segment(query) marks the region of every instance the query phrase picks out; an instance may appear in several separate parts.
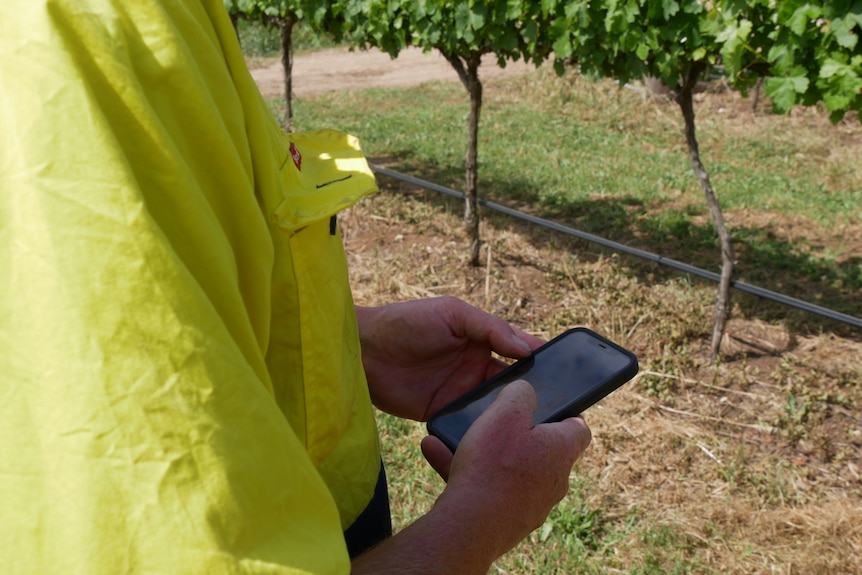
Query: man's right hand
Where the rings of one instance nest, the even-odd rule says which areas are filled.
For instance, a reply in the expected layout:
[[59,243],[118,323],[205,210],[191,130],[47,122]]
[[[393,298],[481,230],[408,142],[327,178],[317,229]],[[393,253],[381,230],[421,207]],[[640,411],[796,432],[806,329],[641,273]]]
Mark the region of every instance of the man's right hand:
[[454,457],[440,440],[432,436],[425,438],[421,447],[429,462],[448,483],[437,505],[453,505],[466,518],[484,518],[485,528],[493,532],[502,554],[515,545],[542,524],[551,510],[567,494],[572,466],[591,441],[591,432],[582,418],[570,418],[561,422],[533,426],[532,415],[536,406],[535,391],[526,381],[517,381],[507,386],[491,406],[476,421],[466,433]]
[[570,418],[558,423],[533,425],[532,416],[536,403],[534,390],[526,381],[517,381],[508,385],[465,434],[454,457],[439,439],[430,435],[423,440],[422,449],[430,464],[449,482],[432,509],[396,535],[353,561],[353,575],[394,573],[480,575],[486,573],[494,561],[516,545],[544,522],[554,505],[567,494],[571,467],[591,441],[591,432],[581,418]]

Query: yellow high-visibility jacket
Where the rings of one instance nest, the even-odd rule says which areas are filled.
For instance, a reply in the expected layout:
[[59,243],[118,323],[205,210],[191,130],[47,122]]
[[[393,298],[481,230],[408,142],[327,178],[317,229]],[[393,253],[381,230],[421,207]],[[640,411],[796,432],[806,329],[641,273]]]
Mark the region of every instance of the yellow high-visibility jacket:
[[286,136],[278,127],[249,74],[221,0],[4,0],[0,7],[0,574],[232,573],[349,573],[350,565],[342,533],[370,502],[378,476],[380,456],[340,237],[330,217],[377,188],[354,138],[332,131]]

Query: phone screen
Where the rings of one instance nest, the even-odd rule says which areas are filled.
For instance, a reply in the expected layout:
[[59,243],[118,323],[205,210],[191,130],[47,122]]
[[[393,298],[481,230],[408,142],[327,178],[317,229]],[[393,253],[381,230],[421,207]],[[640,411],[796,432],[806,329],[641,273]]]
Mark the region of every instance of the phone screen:
[[463,397],[444,408],[429,421],[429,431],[450,444],[450,448],[455,447],[472,423],[496,398],[505,386],[514,381],[522,379],[528,381],[536,391],[537,407],[533,417],[535,424],[560,420],[579,413],[633,377],[638,370],[636,358],[629,352],[585,328],[578,328],[568,331],[536,350],[532,356],[516,363]]

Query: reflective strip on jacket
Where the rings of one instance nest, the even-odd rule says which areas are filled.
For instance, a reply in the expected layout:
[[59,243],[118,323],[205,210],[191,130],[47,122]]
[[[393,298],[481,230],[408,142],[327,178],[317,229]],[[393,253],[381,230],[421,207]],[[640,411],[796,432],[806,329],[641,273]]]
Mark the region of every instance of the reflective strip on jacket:
[[342,534],[369,502],[379,471],[379,453],[340,238],[329,217],[377,188],[354,138],[333,131],[284,136],[253,84],[221,0],[3,0],[0,19],[0,573],[349,573],[350,566]]

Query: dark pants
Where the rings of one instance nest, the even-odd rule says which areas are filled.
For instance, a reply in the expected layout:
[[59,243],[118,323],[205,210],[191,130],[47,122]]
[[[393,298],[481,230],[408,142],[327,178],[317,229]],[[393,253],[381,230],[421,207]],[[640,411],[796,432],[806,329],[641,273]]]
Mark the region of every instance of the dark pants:
[[392,528],[388,490],[384,466],[381,460],[380,472],[374,494],[370,503],[356,520],[344,533],[350,557],[354,558],[392,535]]

